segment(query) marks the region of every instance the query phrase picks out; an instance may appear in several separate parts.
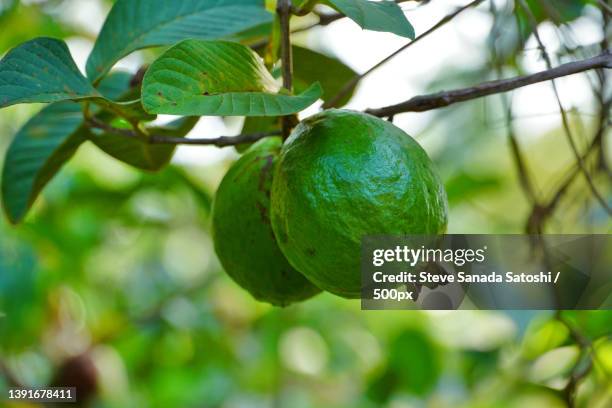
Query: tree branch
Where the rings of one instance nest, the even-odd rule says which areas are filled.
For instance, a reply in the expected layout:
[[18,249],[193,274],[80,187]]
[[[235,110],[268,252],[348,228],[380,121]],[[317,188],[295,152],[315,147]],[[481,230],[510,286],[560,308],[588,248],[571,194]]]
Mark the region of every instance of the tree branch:
[[324,109],[335,107],[342,98],[346,96],[359,82],[393,58],[409,47],[418,42],[446,24],[452,20],[458,15],[468,8],[476,6],[484,0],[474,0],[466,5],[457,9],[457,10],[444,17],[428,30],[410,42],[400,48],[385,58],[363,73],[355,76],[342,87],[338,94],[328,100],[323,106]]
[[278,2],[277,11],[279,18],[281,33],[281,55],[283,87],[288,91],[292,93],[293,87],[293,60],[290,37],[290,21],[292,6],[291,0],[279,0]]
[[223,136],[215,138],[189,138],[171,137],[159,134],[151,134],[147,137],[143,139],[138,133],[132,130],[117,128],[94,118],[88,118],[86,121],[90,127],[100,129],[111,134],[131,139],[135,139],[145,144],[159,144],[182,145],[210,145],[220,147],[234,146],[242,144],[252,143],[269,136],[279,136],[283,133],[279,131],[262,132],[235,136]]
[[235,136],[223,136],[211,139],[197,138],[193,138],[189,139],[185,138],[169,137],[161,135],[150,135],[150,144],[165,144],[198,145],[213,145],[219,147],[235,146],[236,145],[252,143],[269,136],[282,136],[282,131],[270,131],[268,132],[262,132],[250,134],[246,134]]
[[555,68],[529,75],[500,80],[485,82],[472,87],[413,97],[409,100],[401,103],[380,108],[368,109],[366,112],[378,117],[385,117],[407,112],[422,112],[448,106],[453,104],[491,95],[510,91],[525,86],[598,68],[612,68],[612,54],[606,52],[595,57],[562,65]]

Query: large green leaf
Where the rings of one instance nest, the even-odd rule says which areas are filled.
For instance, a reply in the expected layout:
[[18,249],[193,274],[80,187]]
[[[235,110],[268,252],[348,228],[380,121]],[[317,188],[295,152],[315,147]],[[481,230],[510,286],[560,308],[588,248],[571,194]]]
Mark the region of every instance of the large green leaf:
[[99,93],[79,71],[71,56],[67,46],[62,40],[41,37],[27,42],[9,51],[0,63],[0,108],[20,103],[51,102],[66,100],[78,100],[99,97]]
[[10,221],[14,223],[20,222],[34,202],[42,189],[61,167],[75,152],[78,147],[83,141],[82,123],[83,119],[80,105],[69,101],[64,101],[49,105],[36,115],[18,132],[8,150],[4,165],[2,181],[2,198],[5,211]]
[[246,46],[234,42],[218,41],[186,40],[169,49],[148,69],[143,82],[142,93],[143,106],[147,112],[183,115],[250,116],[280,116],[299,112],[314,103],[321,95],[320,84],[314,84],[303,93],[297,96],[282,94],[278,83],[266,69],[260,57]]
[[90,100],[132,121],[151,120],[155,116],[145,113],[139,100],[116,102],[105,97],[81,74],[73,60],[69,50],[64,41],[42,37],[27,42],[11,50],[0,62],[0,108],[20,103],[50,103],[68,100],[75,101],[81,101]]
[[328,0],[331,5],[338,9],[340,12],[353,20],[364,29],[375,31],[390,32],[405,37],[413,39],[415,38],[414,28],[406,18],[399,5],[393,1],[387,0],[379,1],[357,0]]
[[[302,47],[293,46],[294,72],[294,85],[296,92],[301,92],[306,89],[308,85],[314,82],[319,81],[323,89],[322,99],[326,101],[338,94],[345,84],[351,80],[357,73],[336,58],[331,57]],[[350,92],[338,102],[338,106],[346,105],[354,93],[355,87],[353,87]]]
[[[98,147],[111,156],[123,162],[140,169],[148,171],[158,171],[167,165],[170,161],[176,149],[176,145],[168,144],[150,144],[145,141],[134,138],[128,138],[113,134],[103,132],[91,131],[90,140]],[[174,137],[184,137],[196,124],[200,117],[183,117],[162,127],[153,127],[147,130],[152,134]]]
[[204,39],[217,39],[234,35],[272,20],[272,15],[264,8],[264,0],[118,0],[109,14],[87,63],[87,76],[94,81],[105,75],[118,60],[136,50],[148,47],[170,45],[189,38]]

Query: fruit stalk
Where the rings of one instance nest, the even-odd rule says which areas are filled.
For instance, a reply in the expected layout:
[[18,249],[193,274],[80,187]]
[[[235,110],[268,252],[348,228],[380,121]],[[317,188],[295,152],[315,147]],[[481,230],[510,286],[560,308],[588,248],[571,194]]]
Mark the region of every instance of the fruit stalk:
[[[291,11],[293,6],[291,0],[278,0],[277,13],[279,18],[281,34],[281,57],[283,86],[289,93],[293,93],[293,60],[290,34],[291,36],[290,25]],[[283,140],[288,137],[292,129],[297,123],[297,119],[296,115],[282,117],[282,126]]]

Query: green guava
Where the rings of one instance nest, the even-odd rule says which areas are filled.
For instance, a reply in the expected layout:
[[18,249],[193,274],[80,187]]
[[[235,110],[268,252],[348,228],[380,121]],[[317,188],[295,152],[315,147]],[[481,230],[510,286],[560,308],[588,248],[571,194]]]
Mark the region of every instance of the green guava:
[[343,297],[355,298],[360,296],[360,249],[362,237],[368,235],[440,234],[445,232],[447,224],[447,203],[446,194],[430,159],[417,142],[390,122],[366,114],[344,110],[328,110],[304,120],[298,125],[282,147],[273,182],[271,216],[273,230],[282,251],[291,264],[318,287]]
[[213,206],[212,228],[215,250],[225,270],[234,281],[258,300],[281,306],[309,298],[321,291],[291,266],[285,258],[277,245],[270,223],[270,192],[273,175],[281,145],[281,138],[267,138],[253,145],[230,169],[219,186]]

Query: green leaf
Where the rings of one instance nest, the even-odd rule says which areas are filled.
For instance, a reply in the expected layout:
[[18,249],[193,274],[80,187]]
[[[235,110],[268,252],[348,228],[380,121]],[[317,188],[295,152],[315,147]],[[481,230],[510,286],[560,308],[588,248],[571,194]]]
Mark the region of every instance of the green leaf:
[[[435,386],[439,379],[441,372],[441,365],[439,359],[439,353],[437,347],[429,337],[427,333],[415,328],[409,328],[404,330],[391,342],[388,359],[388,366],[397,376],[397,387],[406,391],[412,394],[423,396],[428,394]],[[418,350],[418,353],[407,353],[406,350]]]
[[400,7],[393,1],[386,0],[380,1],[356,0],[327,0],[342,13],[354,21],[364,29],[375,31],[389,32],[412,39],[415,38],[414,28],[406,18]]
[[92,81],[96,81],[107,73],[118,60],[137,50],[148,47],[170,45],[189,38],[200,39],[215,39],[229,37],[272,20],[272,15],[266,11],[263,0],[185,0],[178,2],[163,0],[118,0],[109,14],[87,63],[87,75]]
[[[338,94],[345,84],[351,80],[357,73],[336,58],[331,57],[302,47],[293,46],[294,72],[294,86],[296,92],[301,92],[307,88],[308,85],[319,80],[323,90],[322,100],[326,101]],[[354,86],[349,93],[338,102],[338,106],[345,105],[351,98],[354,92],[355,88]]]
[[[108,133],[92,131],[89,137],[94,144],[109,155],[123,162],[140,169],[148,171],[159,171],[169,163],[176,149],[176,145],[166,144],[149,144],[144,141],[134,138],[128,138]],[[148,129],[148,133],[173,137],[184,137],[197,123],[200,117],[184,117],[170,123],[163,127],[153,127]]]
[[528,359],[534,359],[548,351],[560,346],[565,342],[569,335],[569,330],[563,323],[557,320],[539,320],[531,323],[523,341],[522,348],[522,355]]
[[266,69],[260,57],[246,46],[234,42],[217,41],[186,40],[171,48],[152,64],[145,76],[142,89],[143,106],[148,113],[156,113],[201,116],[205,115],[218,116],[281,116],[298,112],[313,104],[320,96],[322,91],[319,84],[314,84],[297,97],[280,93],[280,86]]
[[0,108],[20,103],[53,102],[65,100],[78,100],[94,98],[100,96],[90,83],[79,71],[71,56],[67,46],[62,40],[41,37],[27,42],[9,51],[0,63]]
[[145,113],[139,100],[116,102],[106,98],[92,86],[88,79],[81,74],[73,60],[66,43],[60,40],[42,37],[29,41],[11,50],[0,62],[0,108],[20,103],[50,103],[68,100],[75,101],[81,101],[90,100],[132,121],[151,120],[155,116]]
[[479,195],[499,190],[503,185],[503,176],[495,174],[486,174],[478,175],[465,172],[458,172],[446,181],[445,186],[449,202],[455,204],[463,201],[470,200]]
[[69,158],[75,153],[77,148],[84,140],[82,132],[82,111],[79,104],[67,101],[51,104],[36,115],[18,132],[8,150],[4,165],[2,181],[2,198],[5,211],[11,223],[17,223],[22,220],[43,188]]

